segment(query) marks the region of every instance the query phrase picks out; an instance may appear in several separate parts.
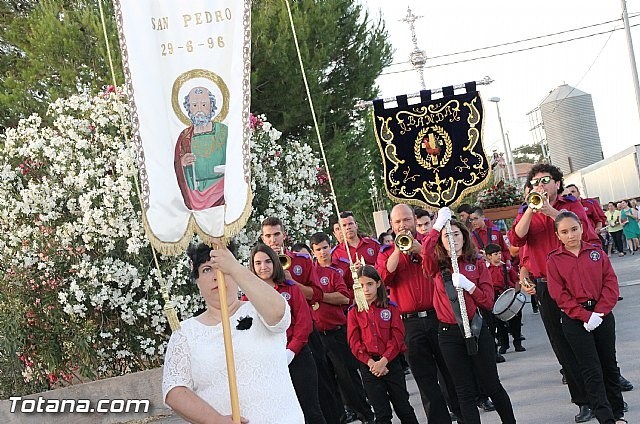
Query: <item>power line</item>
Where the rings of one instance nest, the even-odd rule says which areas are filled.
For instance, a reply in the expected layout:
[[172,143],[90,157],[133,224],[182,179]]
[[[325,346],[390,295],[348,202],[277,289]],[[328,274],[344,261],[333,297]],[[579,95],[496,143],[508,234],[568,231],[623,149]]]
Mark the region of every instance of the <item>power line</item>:
[[[536,49],[569,42],[592,37],[609,33],[623,29],[621,28],[612,28],[614,29],[572,38],[524,48],[498,53],[466,59],[426,66],[423,68],[433,68],[451,65],[461,63],[484,59],[520,52]],[[414,71],[414,69],[408,69],[406,70],[392,71],[379,74],[381,76]],[[634,24],[629,27],[634,27],[640,25],[640,24]]]
[[[620,21],[620,19],[615,19],[598,23],[561,31],[518,40],[482,47],[451,53],[428,57],[429,60],[452,56],[501,47],[545,38],[563,34],[595,27]],[[402,62],[395,62],[388,66],[400,65],[410,63],[410,61],[404,61]],[[640,13],[635,13],[629,18],[637,17]],[[600,33],[593,35],[599,35]]]

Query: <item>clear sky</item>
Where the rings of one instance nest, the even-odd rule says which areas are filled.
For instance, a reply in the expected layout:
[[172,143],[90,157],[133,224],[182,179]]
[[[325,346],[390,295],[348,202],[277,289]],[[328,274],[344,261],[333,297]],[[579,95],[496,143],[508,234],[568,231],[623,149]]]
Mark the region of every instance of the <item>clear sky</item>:
[[[640,126],[624,29],[575,41],[490,58],[443,66],[429,67],[455,61],[550,43],[622,27],[620,0],[542,0],[532,1],[482,0],[411,1],[407,0],[362,0],[374,16],[384,19],[394,51],[394,64],[384,71],[378,82],[383,97],[412,93],[421,89],[417,72],[388,73],[412,68],[407,62],[413,47],[408,24],[400,22],[410,6],[414,14],[423,16],[415,23],[419,47],[426,52],[428,58],[424,75],[426,86],[431,89],[489,77],[495,81],[487,86],[479,86],[485,109],[484,143],[486,151],[503,150],[495,104],[487,100],[492,97],[500,97],[500,110],[505,130],[509,135],[512,148],[533,142],[527,113],[536,107],[547,94],[561,84],[565,83],[592,95],[604,156],[608,157],[634,144],[640,144]],[[618,19],[616,22],[502,47],[447,57],[435,58],[438,56],[530,38]],[[630,17],[640,12],[640,0],[627,0],[627,7],[631,25],[640,24],[640,16]],[[640,61],[640,25],[631,28],[636,56]]]

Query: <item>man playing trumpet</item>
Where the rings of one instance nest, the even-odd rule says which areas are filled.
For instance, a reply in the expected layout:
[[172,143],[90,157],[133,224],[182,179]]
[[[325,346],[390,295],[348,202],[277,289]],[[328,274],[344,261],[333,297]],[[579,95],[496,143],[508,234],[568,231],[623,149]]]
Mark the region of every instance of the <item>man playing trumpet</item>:
[[416,218],[412,209],[403,203],[393,207],[390,215],[392,229],[399,239],[393,246],[383,246],[377,258],[376,268],[390,292],[390,297],[398,306],[405,328],[405,341],[408,349],[406,355],[413,375],[419,388],[424,408],[430,423],[451,423],[445,400],[438,383],[438,369],[445,382],[451,409],[456,415],[461,416],[455,389],[439,347],[437,330],[438,324],[433,303],[434,284],[432,279],[426,276],[422,269],[422,245],[416,238]]
[[536,286],[535,290],[526,288],[523,284],[523,290],[528,293],[537,295],[543,323],[555,353],[565,372],[572,401],[581,408],[574,420],[579,423],[589,421],[592,416],[582,376],[577,364],[576,358],[567,341],[560,324],[560,310],[547,291],[546,268],[546,259],[548,254],[561,245],[555,234],[554,219],[564,209],[575,212],[584,226],[583,240],[588,243],[599,243],[599,239],[595,233],[581,204],[572,196],[564,197],[560,196],[563,190],[563,175],[559,168],[548,164],[536,164],[530,171],[527,178],[527,185],[530,191],[527,197],[527,205],[521,209],[508,235],[511,245],[526,249],[521,251],[523,255],[524,275],[528,272]]

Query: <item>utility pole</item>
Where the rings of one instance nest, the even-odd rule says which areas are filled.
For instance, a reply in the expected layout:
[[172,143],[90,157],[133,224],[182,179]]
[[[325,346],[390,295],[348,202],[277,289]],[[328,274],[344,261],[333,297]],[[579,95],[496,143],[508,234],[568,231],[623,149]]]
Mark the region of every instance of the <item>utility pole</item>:
[[640,118],[640,82],[639,84],[638,74],[633,45],[630,29],[626,4],[626,0],[621,0],[622,10],[622,16],[624,24],[627,41],[629,57],[630,62],[631,66],[632,75],[635,91],[638,114]]
[[513,177],[514,181],[517,181],[518,177],[515,164],[515,159],[513,155],[513,151],[511,148],[508,130],[505,134],[506,138],[506,143],[507,147],[511,160],[511,165]]

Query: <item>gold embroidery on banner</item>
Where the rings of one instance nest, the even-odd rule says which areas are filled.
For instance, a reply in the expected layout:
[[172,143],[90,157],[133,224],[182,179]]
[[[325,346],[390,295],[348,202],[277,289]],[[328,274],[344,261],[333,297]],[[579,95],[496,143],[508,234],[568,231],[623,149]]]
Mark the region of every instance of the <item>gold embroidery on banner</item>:
[[404,135],[408,132],[412,131],[415,127],[425,127],[445,121],[447,118],[450,123],[456,122],[460,120],[459,114],[460,110],[459,100],[451,100],[440,107],[440,103],[427,106],[414,107],[413,112],[407,111],[401,111],[397,113],[395,117],[398,124],[401,129],[400,134]]
[[[423,167],[427,169],[442,167],[446,165],[450,158],[452,153],[452,142],[448,133],[441,126],[435,125],[420,130],[414,144],[414,152],[417,162]],[[445,151],[441,158],[439,156],[443,146]],[[423,148],[428,156],[424,158],[422,152]]]

